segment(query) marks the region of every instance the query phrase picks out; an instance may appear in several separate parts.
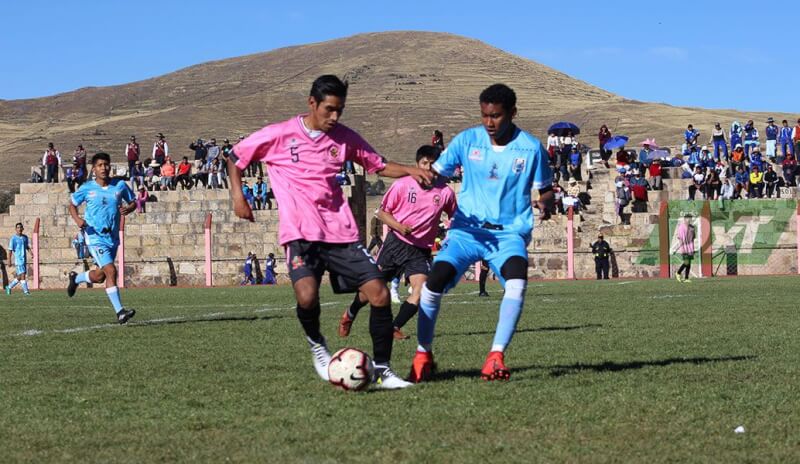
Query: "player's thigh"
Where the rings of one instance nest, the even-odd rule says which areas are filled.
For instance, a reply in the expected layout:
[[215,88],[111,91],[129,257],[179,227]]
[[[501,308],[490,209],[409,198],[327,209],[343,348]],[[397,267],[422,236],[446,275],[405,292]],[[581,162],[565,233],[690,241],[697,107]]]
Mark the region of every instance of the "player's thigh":
[[[505,285],[505,281],[508,277],[503,276],[503,270],[505,265],[513,258],[513,262],[519,263],[513,267],[515,271],[512,277],[517,278],[523,278],[527,279],[527,265],[528,261],[527,244],[523,237],[514,233],[506,233],[504,234],[496,234],[497,239],[497,243],[486,256],[486,260],[492,270],[498,277],[502,285]],[[524,278],[521,274],[519,267],[524,267]],[[505,274],[509,273],[507,266]]]
[[[376,304],[377,299],[376,291],[381,294],[385,291],[388,299],[388,293],[385,289],[384,275],[378,267],[376,262],[368,252],[364,246],[359,243],[349,244],[326,244],[322,245],[325,266],[329,272],[333,291],[337,293],[351,293],[362,288],[371,303]],[[380,286],[381,290],[374,290],[372,285],[365,289],[361,287],[372,280],[377,280],[375,289]]]
[[285,253],[290,277],[298,304],[302,307],[309,307],[315,305],[318,301],[318,291],[324,267],[320,249],[318,243],[301,240],[296,240],[286,244]]
[[[453,229],[448,232],[447,237],[442,244],[442,248],[434,259],[432,269],[427,280],[432,291],[442,286],[442,278],[448,278],[442,290],[446,291],[455,286],[460,278],[471,265],[483,258],[487,250],[486,246],[479,232],[469,231],[458,229]],[[452,274],[452,270],[456,270],[453,276],[445,276],[445,272]],[[438,265],[440,263],[447,263],[449,267]]]

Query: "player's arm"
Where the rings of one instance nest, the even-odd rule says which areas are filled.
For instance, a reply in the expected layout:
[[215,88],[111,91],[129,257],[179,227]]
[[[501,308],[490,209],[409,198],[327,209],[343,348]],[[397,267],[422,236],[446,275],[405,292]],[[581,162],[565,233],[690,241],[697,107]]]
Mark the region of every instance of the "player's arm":
[[71,201],[68,206],[68,210],[70,215],[77,226],[82,229],[87,225],[84,219],[80,217],[77,207]]
[[230,183],[230,194],[236,216],[243,219],[253,222],[254,220],[252,209],[244,196],[242,188],[242,172],[238,167],[234,161],[235,157],[232,156],[227,159],[228,175]]
[[531,206],[537,206],[541,213],[539,219],[543,221],[548,220],[551,216],[551,211],[553,211],[555,207],[555,196],[551,185],[537,190],[539,193],[538,201],[537,199],[536,204]]
[[408,176],[410,176],[416,180],[420,185],[430,185],[433,179],[433,174],[432,172],[415,167],[403,165],[392,162],[386,162],[384,168],[378,171],[377,171],[379,175],[392,178],[398,178]]
[[412,232],[413,228],[407,225],[400,222],[390,213],[381,208],[377,211],[376,216],[381,222],[385,224],[392,229],[396,231],[402,235],[406,235]]

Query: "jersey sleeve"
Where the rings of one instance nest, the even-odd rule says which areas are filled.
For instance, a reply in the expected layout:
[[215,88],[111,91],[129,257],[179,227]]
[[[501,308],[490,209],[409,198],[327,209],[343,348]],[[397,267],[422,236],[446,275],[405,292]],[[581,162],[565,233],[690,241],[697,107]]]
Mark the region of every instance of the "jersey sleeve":
[[465,150],[463,133],[460,133],[454,138],[443,153],[439,157],[432,167],[438,174],[447,177],[453,176],[454,172],[457,167],[462,165],[462,161],[463,151]]
[[88,184],[83,184],[80,188],[73,193],[70,198],[73,205],[77,207],[84,203],[86,201],[88,188],[87,187]]
[[447,198],[443,210],[449,218],[452,218],[455,212],[457,205],[456,196],[454,191],[447,186]]
[[533,157],[533,172],[531,178],[531,189],[542,189],[552,185],[553,173],[548,161],[548,157],[543,149],[541,144],[539,143]]
[[363,167],[370,174],[383,170],[386,164],[384,158],[375,151],[361,136],[354,132],[351,132],[350,137],[353,150],[347,150],[347,159],[355,162]]
[[390,187],[383,197],[380,208],[383,210],[393,215],[401,203],[403,192],[402,182],[396,180]]
[[127,203],[133,202],[135,200],[135,196],[133,192],[127,183],[123,182],[119,183],[122,185],[121,192],[121,196],[123,200]]
[[235,145],[232,151],[232,155],[238,168],[244,170],[250,163],[255,162],[268,161],[268,156],[271,150],[276,144],[277,134],[273,126],[267,126],[252,134]]

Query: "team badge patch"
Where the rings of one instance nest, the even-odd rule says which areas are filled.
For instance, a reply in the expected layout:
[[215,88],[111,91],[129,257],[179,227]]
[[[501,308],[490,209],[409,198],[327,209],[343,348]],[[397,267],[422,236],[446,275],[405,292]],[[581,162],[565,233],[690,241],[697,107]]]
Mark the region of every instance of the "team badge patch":
[[329,152],[331,156],[335,158],[338,157],[339,151],[337,147],[334,146],[330,148]]
[[441,199],[440,195],[435,195],[433,198],[433,202],[435,206],[439,206],[441,201]]
[[489,173],[489,177],[487,177],[491,180],[497,180],[499,179],[498,174],[498,168],[496,163],[494,163]]
[[305,263],[303,259],[299,256],[294,256],[291,261],[291,266],[293,270],[305,266]]
[[469,159],[475,161],[482,161],[483,159],[482,153],[481,150],[477,149],[473,149],[470,153],[469,155]]
[[517,174],[521,173],[524,170],[525,166],[525,159],[523,158],[516,158],[514,161],[513,168],[513,172]]

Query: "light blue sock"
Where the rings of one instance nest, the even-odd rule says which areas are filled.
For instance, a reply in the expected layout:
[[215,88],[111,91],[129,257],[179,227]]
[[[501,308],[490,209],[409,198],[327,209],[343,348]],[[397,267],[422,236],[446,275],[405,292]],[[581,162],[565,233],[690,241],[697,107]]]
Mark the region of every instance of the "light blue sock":
[[500,305],[499,318],[491,351],[498,351],[503,352],[510,343],[514,333],[523,308],[526,285],[526,281],[522,279],[511,279],[506,281],[505,288],[505,293]]
[[122,311],[123,307],[121,303],[118,287],[114,286],[115,287],[106,288],[106,292],[109,299],[110,300],[115,311],[118,315]]
[[442,293],[436,293],[429,290],[425,283],[422,288],[419,306],[417,338],[419,346],[417,350],[430,352],[434,336],[434,331],[437,317],[440,307],[442,297]]
[[78,274],[75,279],[76,284],[86,283],[90,283],[91,282],[89,276],[90,271],[86,271],[86,272]]
[[27,280],[21,282],[22,290],[23,288],[24,293],[29,293],[29,290]]
[[8,285],[9,290],[14,288],[19,282],[17,279],[15,279]]

